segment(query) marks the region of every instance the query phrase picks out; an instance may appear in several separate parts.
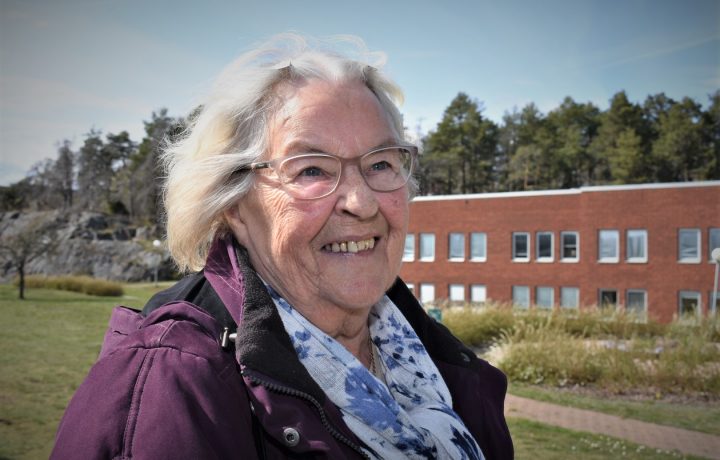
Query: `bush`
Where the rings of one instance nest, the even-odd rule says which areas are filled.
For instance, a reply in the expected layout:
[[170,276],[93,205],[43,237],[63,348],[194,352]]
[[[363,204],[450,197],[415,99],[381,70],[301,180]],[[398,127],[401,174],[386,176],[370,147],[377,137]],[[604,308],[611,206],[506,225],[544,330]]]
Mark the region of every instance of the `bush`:
[[[68,276],[46,277],[34,275],[30,275],[25,278],[25,282],[26,288],[42,288],[53,289],[84,293],[89,295],[115,297],[123,296],[124,292],[122,284],[105,280],[96,279],[88,276]],[[16,278],[15,282],[16,286],[19,282]]]
[[720,396],[720,342],[720,321],[717,317],[704,319],[696,318],[679,320],[667,325],[651,321],[641,322],[631,315],[612,310],[590,309],[577,311],[513,310],[499,305],[480,308],[457,308],[444,311],[443,321],[454,334],[468,345],[477,347],[495,344],[485,357],[504,370],[510,380],[533,384],[597,386],[613,392],[642,389],[660,393],[699,392]]

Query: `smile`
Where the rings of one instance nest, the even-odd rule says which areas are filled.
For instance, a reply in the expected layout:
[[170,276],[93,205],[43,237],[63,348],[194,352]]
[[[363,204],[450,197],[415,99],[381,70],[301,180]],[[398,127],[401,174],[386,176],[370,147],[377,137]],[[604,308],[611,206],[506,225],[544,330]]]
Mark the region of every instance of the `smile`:
[[347,241],[330,243],[322,247],[323,251],[338,253],[356,253],[367,250],[373,249],[375,245],[375,238],[369,238],[369,239],[358,241]]

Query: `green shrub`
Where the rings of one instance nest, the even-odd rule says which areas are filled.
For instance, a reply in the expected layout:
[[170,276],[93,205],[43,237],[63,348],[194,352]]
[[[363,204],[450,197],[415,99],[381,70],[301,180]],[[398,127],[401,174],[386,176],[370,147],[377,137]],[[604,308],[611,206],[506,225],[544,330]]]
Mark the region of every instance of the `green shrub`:
[[[66,276],[46,277],[35,275],[30,275],[25,278],[25,282],[26,288],[43,288],[85,293],[85,294],[97,296],[121,296],[125,293],[120,283],[98,279],[87,276]],[[19,281],[15,280],[16,286]]]
[[505,331],[512,330],[515,319],[511,309],[498,306],[476,307],[465,306],[461,308],[446,309],[443,313],[443,323],[462,341],[469,346],[478,347],[489,346],[497,341]]

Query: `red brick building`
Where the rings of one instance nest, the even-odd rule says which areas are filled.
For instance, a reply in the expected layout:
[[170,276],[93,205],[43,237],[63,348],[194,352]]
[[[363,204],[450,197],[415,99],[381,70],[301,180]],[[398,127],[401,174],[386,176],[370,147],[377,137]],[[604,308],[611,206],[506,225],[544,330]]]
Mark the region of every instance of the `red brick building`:
[[594,305],[615,305],[663,321],[669,321],[679,313],[707,314],[717,311],[711,304],[715,267],[710,255],[713,248],[720,247],[720,181],[682,183],[584,187],[580,189],[418,197],[412,201],[409,227],[401,276],[425,303],[444,300],[461,303],[481,303],[486,301],[511,302],[520,307],[555,308],[577,308]]

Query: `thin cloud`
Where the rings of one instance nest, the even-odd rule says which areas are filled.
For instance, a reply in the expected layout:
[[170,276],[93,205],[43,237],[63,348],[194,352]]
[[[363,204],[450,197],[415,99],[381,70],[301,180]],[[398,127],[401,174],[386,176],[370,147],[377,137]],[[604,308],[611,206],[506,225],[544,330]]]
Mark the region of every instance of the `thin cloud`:
[[620,59],[605,64],[600,68],[605,69],[615,67],[630,63],[656,58],[661,56],[673,54],[682,51],[694,48],[720,40],[720,36],[716,35],[675,45],[628,57]]

